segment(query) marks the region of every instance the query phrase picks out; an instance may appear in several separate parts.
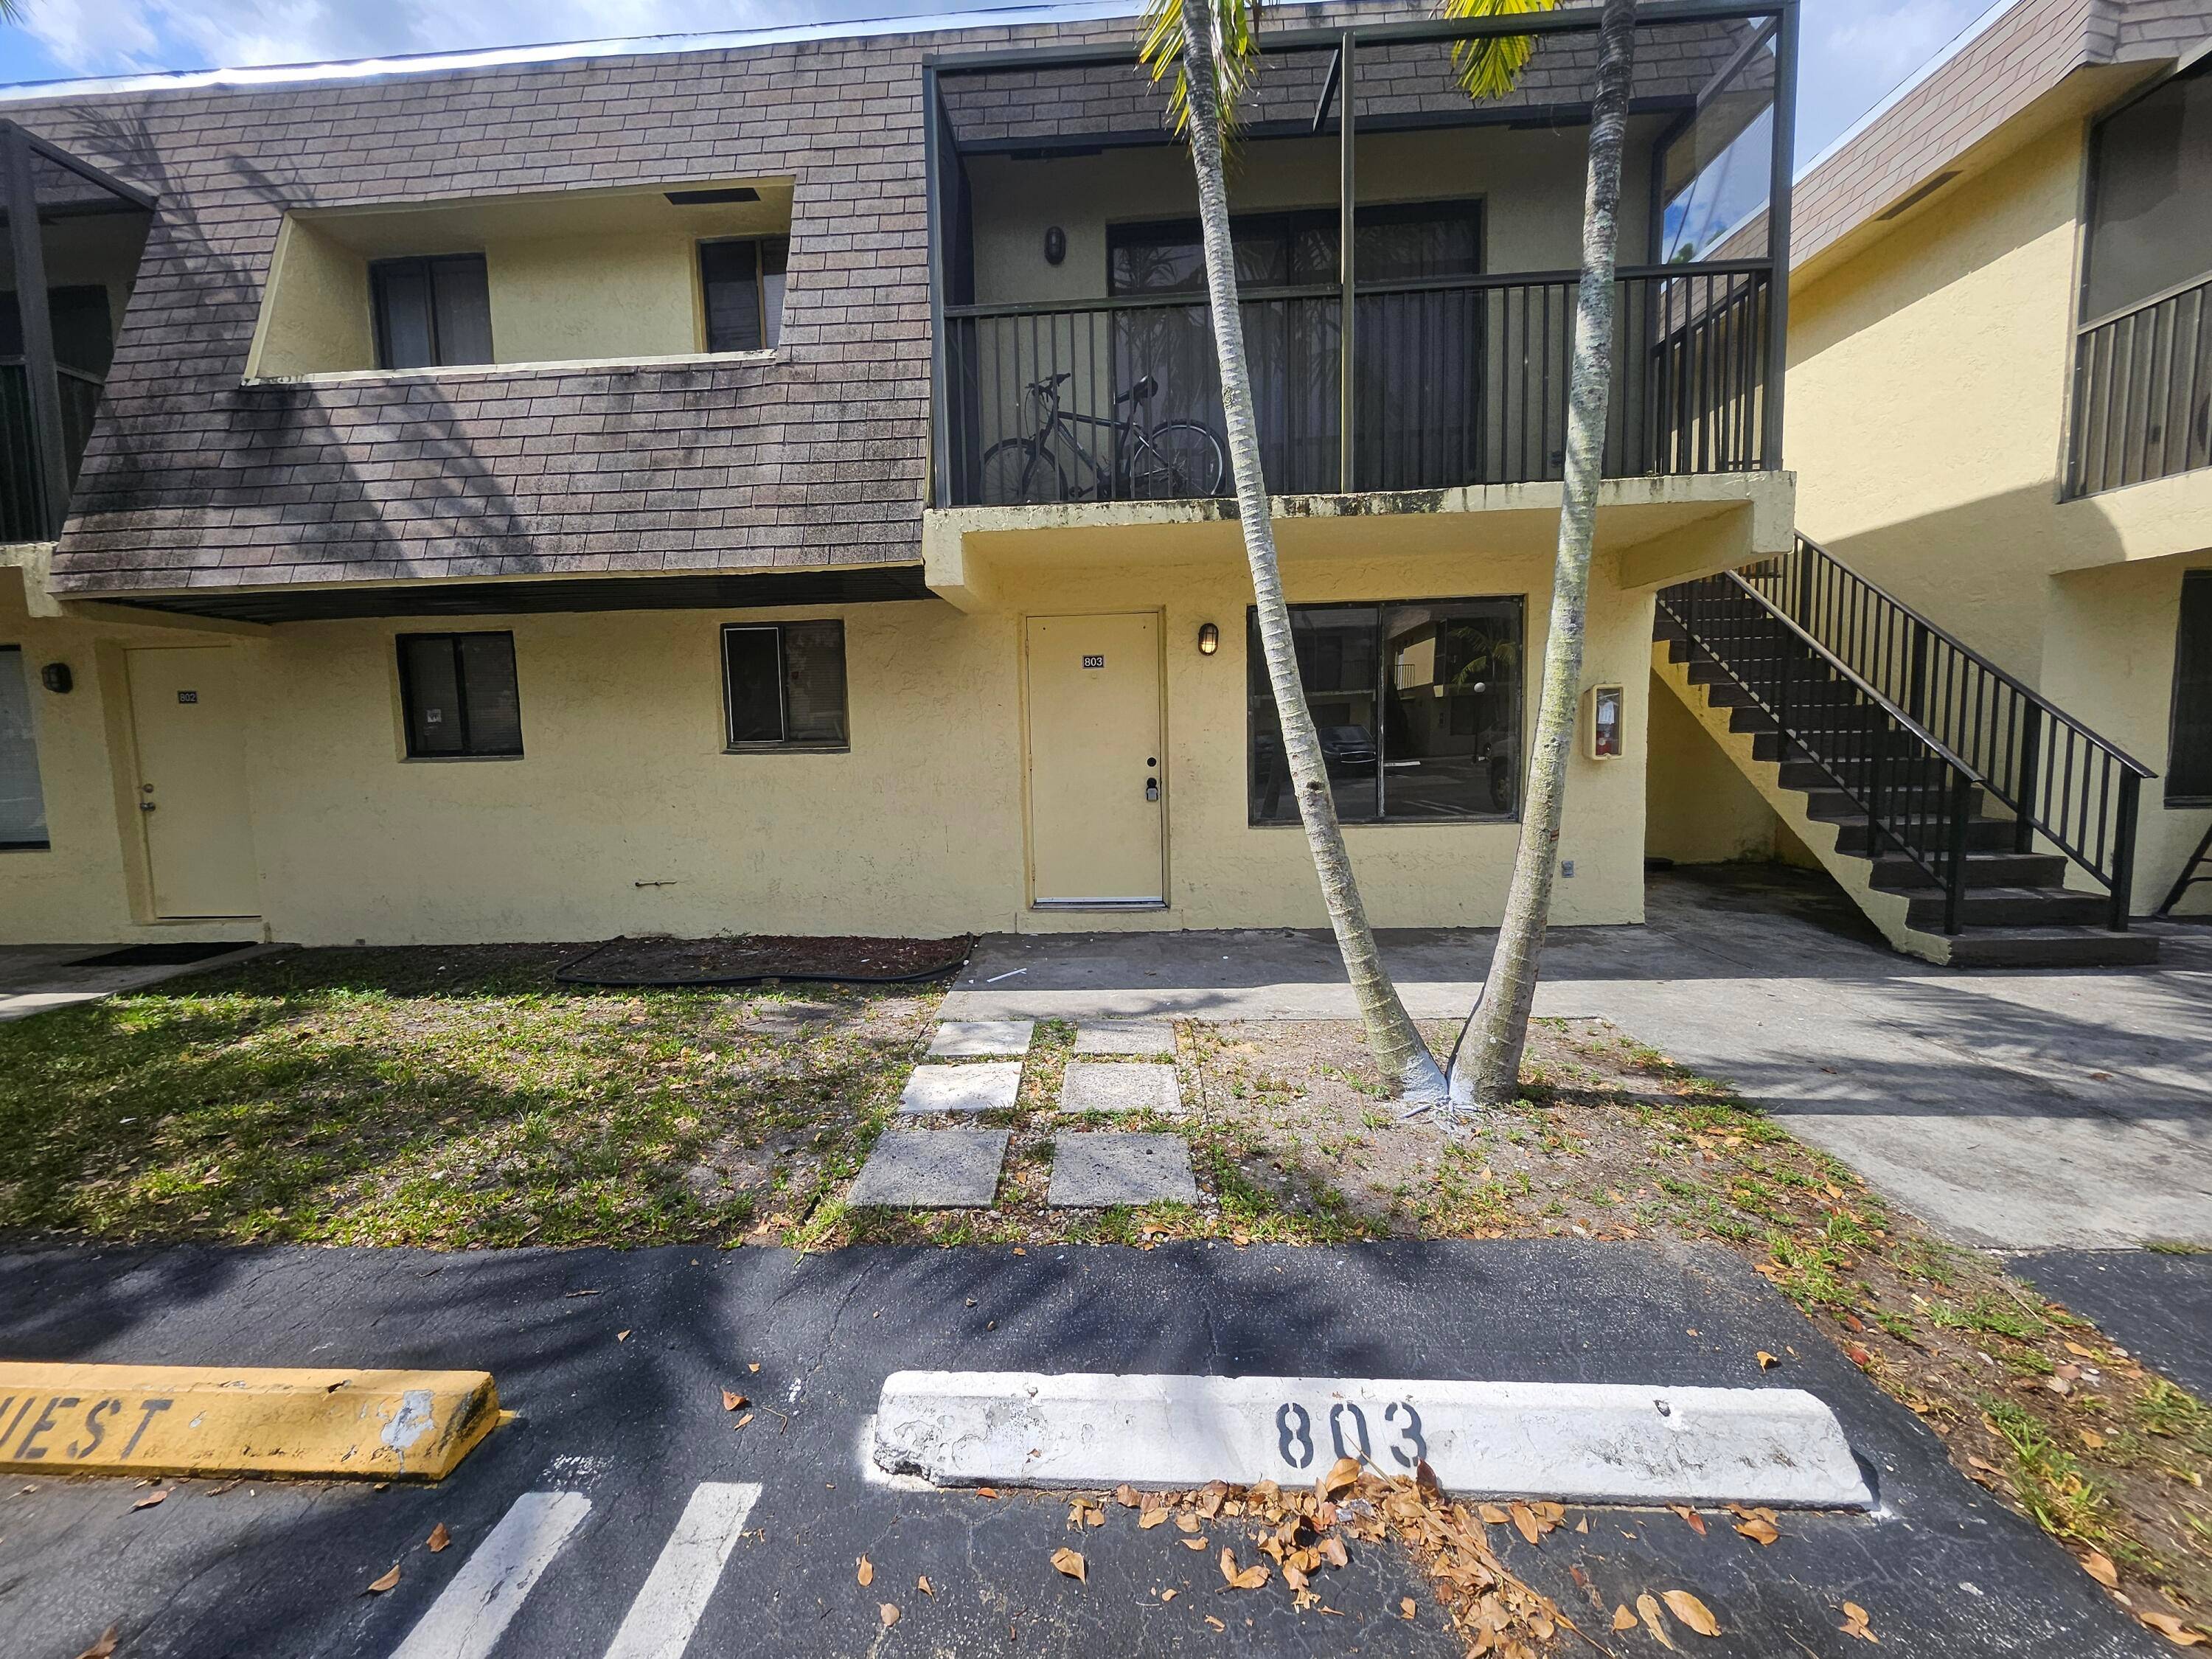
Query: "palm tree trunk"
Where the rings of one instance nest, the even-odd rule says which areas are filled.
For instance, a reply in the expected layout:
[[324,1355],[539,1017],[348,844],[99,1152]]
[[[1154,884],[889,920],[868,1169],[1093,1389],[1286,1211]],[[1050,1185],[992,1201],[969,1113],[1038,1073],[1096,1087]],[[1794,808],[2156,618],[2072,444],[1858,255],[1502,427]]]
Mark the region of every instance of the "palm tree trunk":
[[1283,594],[1255,428],[1237,294],[1223,160],[1212,9],[1201,0],[1183,0],[1181,7],[1189,108],[1188,135],[1194,163],[1229,453],[1255,598],[1258,630],[1281,727],[1284,748],[1325,903],[1371,1048],[1383,1073],[1412,1101],[1443,1100],[1444,1077],[1413,1025],[1385,969],[1359,896],[1297,663],[1290,617]]
[[1450,1099],[1455,1108],[1504,1103],[1516,1097],[1552,896],[1568,769],[1576,729],[1594,529],[1613,380],[1618,214],[1635,40],[1635,0],[1604,0],[1597,94],[1593,109],[1576,338],[1570,388],[1563,502],[1542,689],[1516,860],[1491,969],[1450,1063]]

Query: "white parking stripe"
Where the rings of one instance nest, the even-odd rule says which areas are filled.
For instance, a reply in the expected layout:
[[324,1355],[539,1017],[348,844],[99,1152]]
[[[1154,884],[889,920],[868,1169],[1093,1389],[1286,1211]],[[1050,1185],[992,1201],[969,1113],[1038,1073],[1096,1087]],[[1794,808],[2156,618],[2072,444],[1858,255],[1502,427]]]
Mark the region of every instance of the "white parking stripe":
[[534,1492],[519,1497],[392,1656],[392,1659],[487,1659],[537,1580],[592,1507],[590,1499],[580,1493]]
[[762,1488],[756,1483],[702,1483],[696,1487],[684,1512],[606,1653],[606,1659],[681,1659]]

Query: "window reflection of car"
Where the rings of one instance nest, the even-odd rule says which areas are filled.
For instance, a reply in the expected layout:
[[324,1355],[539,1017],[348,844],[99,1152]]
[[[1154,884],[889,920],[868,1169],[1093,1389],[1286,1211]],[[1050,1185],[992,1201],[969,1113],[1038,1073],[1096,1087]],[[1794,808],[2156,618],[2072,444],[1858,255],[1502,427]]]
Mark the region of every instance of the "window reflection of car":
[[1372,739],[1362,727],[1346,725],[1321,726],[1319,738],[1326,767],[1330,772],[1348,774],[1374,771],[1377,762],[1377,750]]

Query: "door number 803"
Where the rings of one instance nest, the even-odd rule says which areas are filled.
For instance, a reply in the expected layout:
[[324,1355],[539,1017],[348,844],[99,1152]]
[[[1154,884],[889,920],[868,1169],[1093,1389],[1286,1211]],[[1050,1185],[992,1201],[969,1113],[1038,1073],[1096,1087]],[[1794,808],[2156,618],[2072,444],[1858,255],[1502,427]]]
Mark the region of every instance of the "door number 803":
[[[1382,1453],[1400,1468],[1413,1471],[1428,1453],[1419,1414],[1409,1402],[1392,1402],[1383,1412],[1384,1429],[1391,1437]],[[1336,1460],[1352,1456],[1365,1465],[1377,1462],[1366,1416],[1358,1404],[1340,1402],[1328,1407],[1326,1431]],[[1275,1413],[1279,1455],[1288,1468],[1301,1472],[1313,1466],[1316,1453],[1313,1418],[1305,1407],[1297,1402],[1284,1402]]]

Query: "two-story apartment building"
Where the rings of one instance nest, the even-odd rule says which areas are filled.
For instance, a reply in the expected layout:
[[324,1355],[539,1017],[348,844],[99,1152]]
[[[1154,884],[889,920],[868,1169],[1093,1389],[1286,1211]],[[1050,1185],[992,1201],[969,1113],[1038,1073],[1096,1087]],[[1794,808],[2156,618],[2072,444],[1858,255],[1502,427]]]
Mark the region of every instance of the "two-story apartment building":
[[[262,936],[323,942],[1316,924],[1322,916],[1247,622],[1250,591],[1223,462],[1188,166],[1134,57],[1135,21],[1106,6],[1020,23],[887,25],[25,91],[4,108],[15,337],[1,349],[0,939],[30,940]],[[1451,79],[1451,32],[1415,9],[1279,9],[1231,187],[1262,434],[1306,675],[1372,914],[1385,925],[1492,923],[1503,905],[1548,605],[1596,13],[1587,7],[1525,21],[1537,48],[1510,98],[1472,105]],[[1641,918],[1650,639],[1659,588],[1787,550],[1794,517],[1778,387],[1788,213],[1744,239],[1787,179],[1796,0],[1653,0],[1639,33],[1615,397],[1588,639],[1594,730],[1575,765],[1559,914],[1569,924]]]
[[[1855,667],[1909,705],[1975,770],[2006,823],[1976,826],[1991,857],[2067,855],[2069,889],[2142,916],[2163,905],[2212,842],[2212,6],[2204,0],[2015,0],[1993,7],[1952,51],[1805,172],[1794,194],[1788,445],[1802,480],[1799,526],[1813,539],[1764,586]],[[1657,805],[1654,846],[1706,857],[1811,834],[1806,803],[1770,766],[1733,774],[1710,739],[1727,735],[1700,696],[1689,708],[1662,707],[1654,722],[1655,769],[1706,782],[1694,813],[1680,798]],[[2177,914],[2212,912],[2212,882],[2182,893]],[[1690,692],[1681,665],[1662,664],[1659,679]]]

